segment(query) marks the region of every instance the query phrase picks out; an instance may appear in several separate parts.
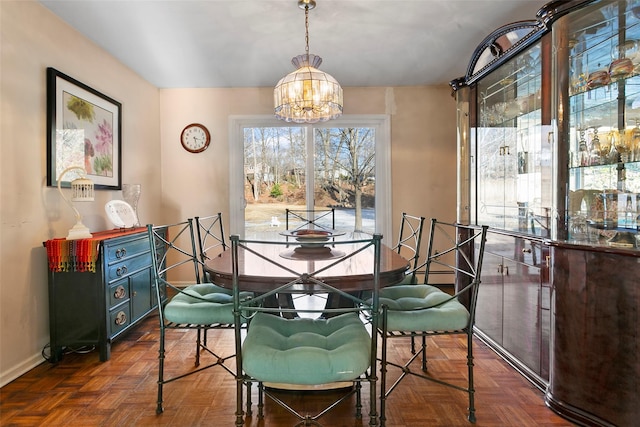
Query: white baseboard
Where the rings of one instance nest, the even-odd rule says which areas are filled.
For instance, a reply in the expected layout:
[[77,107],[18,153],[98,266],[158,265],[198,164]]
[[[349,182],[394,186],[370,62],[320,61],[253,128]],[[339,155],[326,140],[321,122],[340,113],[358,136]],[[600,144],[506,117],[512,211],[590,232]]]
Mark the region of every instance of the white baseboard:
[[16,379],[42,363],[46,362],[43,358],[41,353],[37,353],[25,360],[21,363],[13,367],[7,371],[0,373],[0,387],[2,387]]

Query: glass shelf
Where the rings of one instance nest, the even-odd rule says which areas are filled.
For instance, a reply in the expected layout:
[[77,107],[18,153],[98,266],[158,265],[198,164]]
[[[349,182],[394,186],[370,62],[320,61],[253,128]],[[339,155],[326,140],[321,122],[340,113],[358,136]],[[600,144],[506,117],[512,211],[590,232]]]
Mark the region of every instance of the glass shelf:
[[594,245],[636,249],[636,237],[640,224],[640,16],[630,3],[619,2],[595,2],[576,18],[567,22],[569,46],[568,70],[569,74],[568,173],[568,185],[566,233],[567,240]]

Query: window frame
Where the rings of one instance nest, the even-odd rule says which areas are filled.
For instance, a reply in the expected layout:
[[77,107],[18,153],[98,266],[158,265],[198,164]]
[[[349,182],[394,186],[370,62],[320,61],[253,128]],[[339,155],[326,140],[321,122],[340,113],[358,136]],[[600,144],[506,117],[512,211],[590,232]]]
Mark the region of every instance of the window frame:
[[301,127],[306,128],[307,136],[313,135],[313,128],[369,127],[375,129],[376,136],[375,157],[376,179],[375,211],[376,215],[375,233],[382,233],[387,244],[392,241],[391,226],[392,203],[391,184],[391,154],[390,121],[389,115],[344,115],[337,119],[326,122],[311,124],[287,123],[270,116],[256,115],[229,116],[229,205],[230,213],[229,224],[230,234],[237,234],[244,238],[244,210],[246,206],[246,201],[244,197],[244,172],[243,129],[254,127]]

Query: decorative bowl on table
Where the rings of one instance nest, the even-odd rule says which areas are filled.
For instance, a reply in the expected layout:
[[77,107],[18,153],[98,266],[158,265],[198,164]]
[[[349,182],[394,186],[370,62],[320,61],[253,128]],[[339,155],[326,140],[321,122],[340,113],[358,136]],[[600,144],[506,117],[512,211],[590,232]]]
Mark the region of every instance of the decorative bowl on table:
[[346,234],[345,233],[333,230],[301,229],[296,230],[289,230],[279,233],[282,235],[295,238],[301,247],[313,248],[324,247],[325,243],[334,237]]
[[297,247],[292,251],[286,251],[280,254],[283,257],[291,259],[330,259],[342,256],[344,254],[329,247],[325,246],[330,239],[334,237],[343,235],[346,233],[333,230],[317,229],[300,229],[296,230],[289,230],[279,233],[285,237],[295,238]]

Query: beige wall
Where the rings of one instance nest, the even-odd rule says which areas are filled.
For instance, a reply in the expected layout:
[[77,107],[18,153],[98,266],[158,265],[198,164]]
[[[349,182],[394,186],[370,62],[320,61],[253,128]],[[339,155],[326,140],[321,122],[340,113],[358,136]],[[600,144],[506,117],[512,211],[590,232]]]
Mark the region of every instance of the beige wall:
[[[218,89],[161,89],[162,170],[172,172],[164,175],[162,180],[163,206],[166,221],[221,211],[225,215],[229,214],[229,132],[228,115],[273,115],[272,88],[238,89]],[[402,212],[455,221],[456,159],[455,104],[448,87],[344,88],[344,115],[389,114],[391,118],[392,191],[394,232],[400,227],[397,220]],[[194,122],[205,124],[212,134],[212,144],[206,151],[196,154],[187,153],[180,145],[179,137],[184,126]],[[186,188],[197,188],[198,197],[184,190]]]
[[[40,351],[49,342],[47,272],[46,254],[42,243],[51,238],[64,236],[75,220],[72,210],[60,199],[57,189],[46,187],[46,67],[53,67],[121,102],[123,107],[123,183],[142,183],[143,189],[140,210],[145,219],[157,221],[160,203],[160,155],[158,144],[160,139],[159,90],[141,78],[73,30],[37,2],[25,1],[0,1],[0,245],[0,386],[43,361]],[[78,204],[86,225],[93,231],[112,228],[104,213],[104,205],[108,200],[121,198],[121,191],[97,191],[95,203]]]
[[[39,353],[49,340],[46,255],[41,243],[50,238],[63,237],[74,222],[73,213],[60,199],[57,189],[46,188],[46,67],[51,66],[121,102],[123,106],[123,183],[142,183],[140,214],[142,222],[167,222],[220,211],[229,215],[228,119],[230,115],[272,115],[272,88],[200,89],[157,89],[70,28],[38,3],[30,1],[0,1],[0,267],[0,386],[43,361]],[[435,87],[345,88],[345,114],[389,114],[391,118],[392,191],[394,231],[399,228],[398,219],[401,212],[454,221],[456,178],[455,105],[447,86]],[[212,147],[200,154],[191,154],[180,148],[179,135],[184,126],[193,122],[204,123],[212,133]],[[122,197],[120,191],[98,191],[95,203],[79,206],[85,223],[93,231],[111,228],[103,210],[104,202]]]

